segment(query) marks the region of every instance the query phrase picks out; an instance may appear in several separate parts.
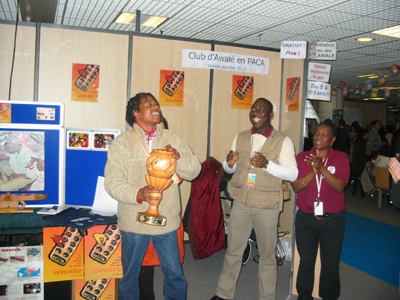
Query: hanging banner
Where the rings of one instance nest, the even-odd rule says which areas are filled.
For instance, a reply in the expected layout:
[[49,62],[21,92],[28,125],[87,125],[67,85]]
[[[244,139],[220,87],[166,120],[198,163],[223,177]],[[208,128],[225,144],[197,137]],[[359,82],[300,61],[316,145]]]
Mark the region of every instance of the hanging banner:
[[376,89],[372,89],[371,94],[371,98],[377,98],[378,96],[378,91],[380,90]]
[[75,101],[98,102],[99,86],[99,80],[100,66],[92,64],[75,64],[74,62],[72,73],[72,95],[71,100]]
[[329,82],[330,73],[331,69],[331,65],[327,64],[323,64],[310,62],[309,64],[308,73],[308,80],[315,81],[325,82]]
[[305,112],[305,119],[316,119],[319,124],[320,120],[320,119],[317,114],[311,103],[311,101],[307,100],[306,99]]
[[268,75],[269,71],[269,58],[243,55],[211,51],[196,50],[186,49],[182,49],[182,67],[197,68],[213,69],[231,71],[237,71],[255,73]]
[[386,83],[386,79],[383,71],[382,73],[378,74],[379,85],[381,86],[382,85]]
[[182,107],[184,98],[184,72],[180,71],[160,70],[160,92],[159,101],[160,105],[169,106],[175,106]]
[[232,94],[232,108],[246,109],[250,109],[253,103],[254,77],[251,76],[233,75]]
[[310,43],[309,50],[309,59],[320,60],[336,60],[336,42],[318,42],[316,43]]
[[306,58],[307,42],[305,41],[285,41],[281,43],[281,48],[280,55],[281,59],[302,59]]
[[391,89],[385,89],[384,92],[384,98],[391,98]]
[[331,95],[331,85],[327,83],[321,82],[316,82],[308,81],[307,98],[307,99],[316,100],[330,101]]
[[286,93],[286,111],[298,111],[299,109],[299,97],[300,81],[300,77],[296,77],[294,78],[287,78]]

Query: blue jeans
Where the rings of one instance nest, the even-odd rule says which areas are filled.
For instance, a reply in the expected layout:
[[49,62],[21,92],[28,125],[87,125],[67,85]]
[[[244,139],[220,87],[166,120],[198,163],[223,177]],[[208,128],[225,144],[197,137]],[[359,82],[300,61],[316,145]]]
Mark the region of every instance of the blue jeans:
[[187,292],[187,284],[183,274],[176,231],[171,232],[163,235],[144,235],[121,231],[122,237],[122,254],[123,278],[119,281],[118,296],[118,300],[139,300],[139,294],[138,279],[142,262],[150,241],[153,245],[156,251],[161,264],[162,271],[164,275],[164,300],[185,300]]

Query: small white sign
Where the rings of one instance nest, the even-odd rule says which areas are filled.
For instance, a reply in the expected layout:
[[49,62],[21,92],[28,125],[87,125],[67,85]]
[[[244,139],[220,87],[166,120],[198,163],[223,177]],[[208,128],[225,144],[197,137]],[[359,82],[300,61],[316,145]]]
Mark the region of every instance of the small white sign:
[[309,59],[322,60],[336,60],[336,42],[318,42],[316,43],[311,43],[309,47]]
[[308,74],[308,80],[314,81],[329,82],[330,73],[331,69],[331,65],[327,64],[315,63],[311,62],[309,63]]
[[331,85],[327,83],[324,82],[308,81],[307,98],[307,99],[316,100],[330,101],[331,99]]
[[307,41],[285,41],[281,43],[281,47],[280,56],[281,58],[302,59],[306,58]]

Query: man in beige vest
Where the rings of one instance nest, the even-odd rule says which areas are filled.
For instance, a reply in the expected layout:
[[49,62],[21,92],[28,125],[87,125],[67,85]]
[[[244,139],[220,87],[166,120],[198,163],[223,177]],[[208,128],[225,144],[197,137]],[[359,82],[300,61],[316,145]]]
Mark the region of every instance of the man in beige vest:
[[221,274],[215,296],[210,300],[226,300],[233,299],[237,280],[242,266],[242,258],[248,239],[253,228],[255,229],[260,256],[259,267],[259,300],[270,300],[275,299],[275,293],[277,277],[277,264],[275,256],[275,250],[277,242],[277,225],[283,199],[282,190],[282,180],[291,181],[296,180],[298,172],[293,142],[287,137],[274,129],[270,122],[273,116],[273,105],[268,99],[258,98],[252,106],[249,115],[250,121],[253,127],[249,130],[240,133],[234,138],[231,149],[223,165],[226,173],[235,173],[228,185],[228,192],[234,200],[230,215],[230,220],[228,230],[228,245]]

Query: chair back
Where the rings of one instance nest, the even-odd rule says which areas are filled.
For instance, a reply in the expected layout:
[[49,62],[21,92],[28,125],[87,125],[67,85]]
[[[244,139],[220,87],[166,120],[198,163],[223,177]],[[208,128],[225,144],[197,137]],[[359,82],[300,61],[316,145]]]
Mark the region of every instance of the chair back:
[[377,189],[379,189],[389,191],[391,190],[389,182],[390,176],[389,169],[386,167],[378,167],[376,165],[374,169],[375,173],[375,181],[376,179],[375,185]]

